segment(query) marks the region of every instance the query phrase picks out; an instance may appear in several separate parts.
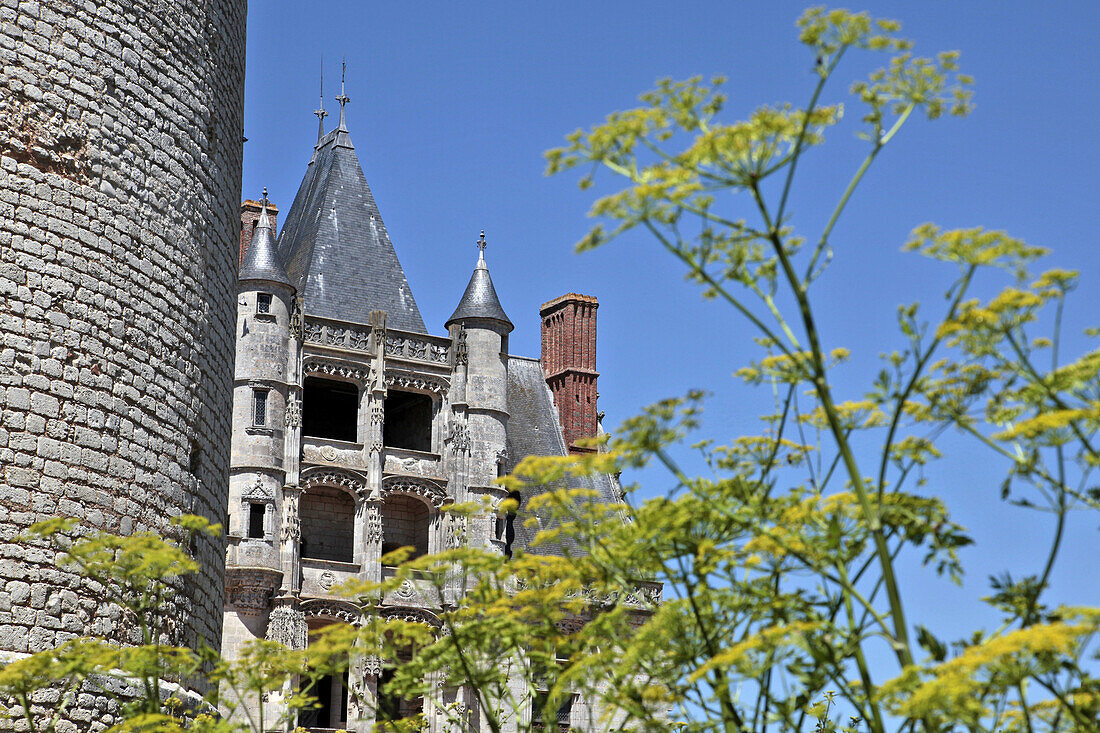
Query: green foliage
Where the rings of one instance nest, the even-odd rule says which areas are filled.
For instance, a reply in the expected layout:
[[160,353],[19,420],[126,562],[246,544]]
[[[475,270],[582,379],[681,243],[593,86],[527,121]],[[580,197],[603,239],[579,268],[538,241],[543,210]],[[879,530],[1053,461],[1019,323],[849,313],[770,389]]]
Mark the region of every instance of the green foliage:
[[[209,649],[196,650],[167,644],[169,630],[164,601],[181,576],[198,571],[199,565],[186,550],[194,533],[218,534],[221,528],[198,516],[181,516],[171,522],[179,531],[175,542],[145,531],[123,537],[101,533],[83,534],[74,520],[57,518],[34,524],[21,539],[29,543],[47,543],[58,552],[57,564],[76,568],[82,576],[97,583],[105,601],[120,608],[123,620],[116,639],[80,638],[17,660],[0,669],[0,700],[10,701],[6,716],[23,720],[31,731],[51,733],[61,728],[78,692],[115,697],[122,713],[119,722],[107,729],[112,733],[191,731],[202,733],[229,733],[243,730],[266,731],[277,721],[248,720],[248,709],[240,704],[250,695],[256,697],[288,691],[287,701],[292,712],[315,701],[297,690],[315,680],[302,655],[270,642],[258,641],[246,646],[235,660],[224,660]],[[185,690],[202,677],[215,688],[205,698]],[[248,723],[230,723],[218,711],[232,711]],[[125,633],[129,625],[135,634]]]

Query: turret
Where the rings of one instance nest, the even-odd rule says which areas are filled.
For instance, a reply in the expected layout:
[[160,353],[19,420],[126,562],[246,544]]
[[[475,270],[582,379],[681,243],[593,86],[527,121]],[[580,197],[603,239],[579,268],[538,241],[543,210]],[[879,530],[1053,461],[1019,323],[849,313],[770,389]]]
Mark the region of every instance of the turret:
[[233,434],[230,471],[229,514],[230,549],[228,558],[227,599],[239,616],[262,615],[267,607],[267,597],[279,586],[283,573],[279,550],[282,489],[286,479],[285,438],[290,358],[290,324],[295,292],[277,251],[265,189],[259,216],[238,273],[236,345],[233,410]]
[[488,486],[500,473],[505,459],[507,417],[507,365],[508,335],[514,328],[501,305],[490,276],[484,254],[486,243],[483,231],[478,242],[479,256],[476,266],[458,306],[446,324],[454,340],[457,357],[455,380],[459,389],[452,399],[456,422],[466,418],[471,452],[467,486]]

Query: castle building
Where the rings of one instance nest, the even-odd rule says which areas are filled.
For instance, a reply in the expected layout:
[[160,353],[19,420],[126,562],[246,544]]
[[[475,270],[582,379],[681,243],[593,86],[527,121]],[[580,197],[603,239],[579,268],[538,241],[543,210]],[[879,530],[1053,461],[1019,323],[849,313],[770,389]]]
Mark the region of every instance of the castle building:
[[[507,496],[494,481],[527,455],[560,455],[587,449],[576,442],[598,432],[595,356],[597,300],[573,293],[548,302],[541,310],[542,359],[511,355],[508,337],[515,326],[498,299],[486,260],[484,232],[473,272],[442,335],[428,333],[352,144],[342,100],[337,129],[320,133],[311,161],[276,239],[274,208],[265,200],[243,202],[237,311],[223,653],[228,657],[247,639],[266,638],[304,649],[311,631],[337,620],[356,622],[359,610],[332,591],[340,582],[354,578],[377,581],[394,572],[380,561],[389,550],[411,545],[417,555],[465,545],[510,553],[529,544],[532,531],[493,510],[467,520],[440,511],[447,503],[486,500],[495,507]],[[358,709],[345,684],[375,700],[382,669],[365,669],[349,680],[329,680],[319,691],[321,708],[298,721],[307,728],[369,731],[374,709]],[[437,603],[427,589],[408,581],[382,600],[383,614],[438,626]],[[585,479],[604,501],[619,501],[621,492],[613,476]],[[423,701],[379,701],[405,716],[423,708]],[[578,699],[562,724],[579,724],[586,702]],[[425,709],[432,731],[442,725]]]

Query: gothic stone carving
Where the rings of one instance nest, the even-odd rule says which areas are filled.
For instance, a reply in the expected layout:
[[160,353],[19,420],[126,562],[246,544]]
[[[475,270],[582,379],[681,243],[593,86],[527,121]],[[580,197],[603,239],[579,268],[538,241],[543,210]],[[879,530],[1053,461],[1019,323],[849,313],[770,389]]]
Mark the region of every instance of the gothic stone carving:
[[313,599],[303,602],[300,608],[306,618],[322,618],[345,622],[354,625],[358,625],[362,617],[358,607],[349,602],[327,599]]
[[320,486],[331,486],[348,489],[358,495],[365,495],[369,489],[366,479],[355,472],[325,467],[313,467],[302,472],[301,483],[301,488],[307,491],[312,488]]
[[286,486],[284,490],[284,498],[283,507],[284,519],[281,536],[284,541],[299,541],[301,537],[301,532],[299,510],[299,504],[300,492],[296,486]]
[[248,502],[253,502],[274,503],[274,498],[273,493],[269,488],[265,486],[262,479],[257,478],[256,482],[250,485],[248,489],[242,493],[242,500]]
[[291,394],[286,406],[285,418],[286,426],[290,428],[300,427],[302,418],[302,407],[300,398],[296,394]]
[[360,466],[363,462],[360,449],[340,448],[328,445],[317,446],[306,442],[303,446],[303,457],[305,461],[316,463],[335,463],[353,466]]
[[465,327],[460,327],[458,333],[454,350],[455,352],[455,364],[468,364],[468,354],[467,335]]
[[379,609],[379,614],[383,619],[390,620],[402,620],[415,623],[423,623],[435,629],[441,629],[442,623],[440,619],[432,613],[426,609],[401,606],[392,606]]
[[226,601],[239,612],[246,615],[258,615],[269,607],[271,595],[281,579],[282,573],[278,571],[255,568],[229,568],[226,574]]
[[424,499],[434,507],[439,508],[446,502],[447,498],[445,491],[434,483],[409,477],[390,477],[383,480],[382,493],[384,497],[394,494],[401,494],[412,495]]
[[449,361],[449,350],[447,346],[431,343],[427,340],[414,337],[387,335],[384,340],[385,355],[394,357],[445,364]]
[[304,613],[289,606],[282,605],[275,608],[271,613],[266,636],[266,640],[278,642],[291,649],[305,649],[308,642],[308,629]]
[[362,387],[366,385],[370,378],[370,368],[366,366],[356,366],[327,360],[311,355],[304,360],[303,371],[305,375],[322,375],[338,377],[352,381]]
[[290,332],[293,337],[301,343],[304,339],[304,305],[302,297],[297,297],[293,300],[290,318]]
[[438,394],[445,394],[448,389],[448,384],[444,379],[426,375],[419,375],[402,372],[396,372],[386,371],[385,380],[387,387],[395,387],[409,389],[428,391]]
[[366,506],[366,516],[365,541],[370,544],[380,544],[383,539],[383,531],[381,515],[377,504],[371,503]]
[[471,445],[471,441],[468,426],[461,422],[457,422],[452,425],[447,439],[451,448],[452,454],[457,455],[468,453]]
[[438,474],[440,468],[438,459],[432,458],[425,458],[388,454],[386,458],[384,470],[389,473],[404,473],[417,474],[429,476]]
[[444,542],[446,549],[457,549],[462,547],[465,541],[466,533],[466,518],[452,513],[446,513],[444,519],[445,523]]

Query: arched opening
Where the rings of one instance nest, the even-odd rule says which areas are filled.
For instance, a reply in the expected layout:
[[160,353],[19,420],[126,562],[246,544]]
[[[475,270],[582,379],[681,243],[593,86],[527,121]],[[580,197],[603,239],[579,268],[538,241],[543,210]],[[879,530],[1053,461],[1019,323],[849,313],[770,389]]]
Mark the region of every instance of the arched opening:
[[412,496],[401,494],[391,494],[384,499],[381,510],[383,532],[382,555],[408,545],[414,548],[411,558],[427,554],[431,514],[428,505]]
[[[299,713],[299,726],[314,730],[330,729],[334,730],[345,729],[348,724],[349,690],[347,669],[340,675],[327,675],[320,678],[308,693],[315,698],[318,706],[304,709]],[[322,620],[313,619],[309,620],[309,640],[312,645],[318,631],[330,623]]]
[[359,390],[355,385],[344,382],[308,376],[303,382],[302,421],[302,435],[357,443],[358,424]]
[[[378,679],[378,688],[376,719],[379,729],[385,731],[398,729],[390,724],[413,717],[421,713],[423,709],[423,698],[402,698],[388,691],[388,684],[393,678],[396,671],[395,667],[385,667]],[[406,661],[411,658],[411,654],[399,655],[399,661]]]
[[384,400],[383,444],[387,447],[425,452],[432,452],[432,431],[433,401],[428,395],[390,389]]
[[350,563],[354,562],[354,533],[355,501],[348,493],[332,487],[320,486],[309,489],[301,495],[299,510],[301,526],[301,557]]

